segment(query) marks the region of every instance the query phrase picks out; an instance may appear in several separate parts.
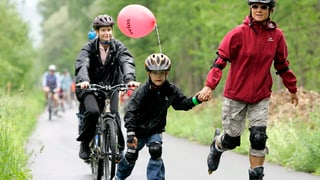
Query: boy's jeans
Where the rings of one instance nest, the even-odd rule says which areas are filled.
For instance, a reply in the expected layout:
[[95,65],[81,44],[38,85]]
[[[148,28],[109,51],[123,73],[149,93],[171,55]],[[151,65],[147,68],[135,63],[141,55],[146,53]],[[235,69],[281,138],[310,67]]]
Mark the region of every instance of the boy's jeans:
[[[164,180],[165,178],[165,169],[164,164],[162,158],[158,158],[157,160],[154,160],[150,158],[148,163],[147,170],[147,179],[150,180]],[[135,161],[130,163],[126,160],[124,156],[123,157],[119,163],[118,166],[116,174],[116,180],[123,180],[127,178],[131,173],[135,165]],[[145,144],[148,148],[150,144],[154,142],[158,142],[162,144],[162,134],[154,134],[148,137],[136,137],[138,138],[138,142],[137,151],[139,152],[144,146]]]

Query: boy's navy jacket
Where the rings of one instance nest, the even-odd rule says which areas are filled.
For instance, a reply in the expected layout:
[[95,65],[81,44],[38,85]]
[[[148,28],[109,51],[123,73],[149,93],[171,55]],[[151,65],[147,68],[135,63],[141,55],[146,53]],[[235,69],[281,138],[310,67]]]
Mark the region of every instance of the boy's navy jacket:
[[124,117],[125,123],[125,127],[127,128],[127,132],[135,132],[137,136],[148,136],[156,133],[160,133],[165,131],[167,110],[171,105],[175,110],[187,110],[191,109],[195,106],[192,101],[192,97],[186,97],[179,88],[175,85],[167,81],[159,88],[152,88],[151,84],[151,80],[148,81],[135,90],[128,103],[127,112]]

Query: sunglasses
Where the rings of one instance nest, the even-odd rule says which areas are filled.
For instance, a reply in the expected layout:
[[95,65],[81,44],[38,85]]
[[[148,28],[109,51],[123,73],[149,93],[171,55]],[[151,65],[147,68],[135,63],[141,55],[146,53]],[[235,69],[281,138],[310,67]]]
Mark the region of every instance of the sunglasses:
[[269,9],[269,6],[265,5],[258,5],[254,4],[250,6],[252,7],[250,8],[254,9],[258,9],[259,8],[264,10]]

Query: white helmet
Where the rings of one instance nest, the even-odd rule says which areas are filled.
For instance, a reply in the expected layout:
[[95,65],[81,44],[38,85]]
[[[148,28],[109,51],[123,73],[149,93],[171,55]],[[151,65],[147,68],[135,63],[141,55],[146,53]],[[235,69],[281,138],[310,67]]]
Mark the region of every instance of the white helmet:
[[51,65],[47,68],[52,71],[55,71],[56,70],[56,66],[52,64],[53,65]]

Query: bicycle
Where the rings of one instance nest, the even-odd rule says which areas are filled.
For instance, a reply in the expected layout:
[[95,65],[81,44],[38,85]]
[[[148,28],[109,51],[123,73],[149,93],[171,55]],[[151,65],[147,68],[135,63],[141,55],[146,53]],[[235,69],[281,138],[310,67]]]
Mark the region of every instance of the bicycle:
[[[129,87],[125,84],[120,84],[113,86],[103,86],[95,84],[90,84],[88,88],[84,90],[86,91],[95,93],[105,99],[105,102],[103,110],[98,119],[98,122],[96,126],[96,132],[94,137],[89,146],[91,151],[90,157],[87,163],[90,163],[92,171],[92,176],[94,180],[101,180],[104,175],[104,180],[111,180],[115,176],[116,162],[116,158],[119,154],[118,143],[118,133],[117,118],[115,114],[110,112],[109,106],[110,104],[110,99],[115,91],[126,91]],[[78,113],[79,125],[79,133],[81,130],[83,116],[81,113]]]

